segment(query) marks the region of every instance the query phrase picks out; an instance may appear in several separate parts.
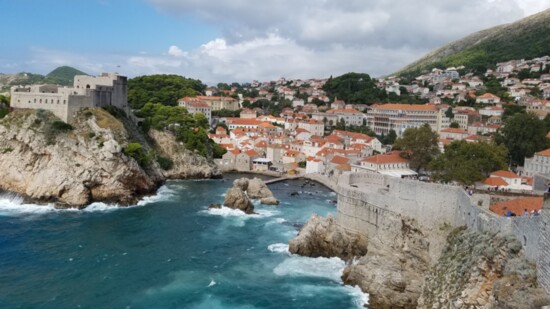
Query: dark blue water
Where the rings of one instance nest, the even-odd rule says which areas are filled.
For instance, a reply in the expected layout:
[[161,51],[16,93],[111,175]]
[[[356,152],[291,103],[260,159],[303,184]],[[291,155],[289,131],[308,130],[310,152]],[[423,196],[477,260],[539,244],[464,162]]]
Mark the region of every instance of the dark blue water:
[[[83,211],[59,211],[47,206],[26,205],[16,198],[5,196],[0,197],[0,308],[356,308],[362,305],[362,295],[358,289],[343,286],[339,277],[345,264],[338,259],[308,258],[290,255],[286,243],[296,235],[298,227],[314,213],[322,215],[335,212],[334,194],[319,185],[301,188],[302,182],[296,181],[274,184],[269,187],[282,202],[279,206],[256,206],[258,215],[248,216],[237,211],[226,209],[211,211],[205,210],[210,203],[222,203],[224,194],[231,182],[222,180],[168,182],[156,196],[145,199],[136,207],[120,209],[104,204],[94,204]],[[303,190],[303,194],[292,198],[289,192]]]

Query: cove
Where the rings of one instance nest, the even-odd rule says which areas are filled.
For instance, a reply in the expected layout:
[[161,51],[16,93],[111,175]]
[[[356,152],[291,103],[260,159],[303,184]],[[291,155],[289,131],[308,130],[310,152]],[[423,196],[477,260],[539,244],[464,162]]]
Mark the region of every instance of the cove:
[[[308,258],[288,254],[288,242],[313,213],[323,216],[336,213],[334,193],[318,184],[314,186],[297,180],[276,183],[269,186],[281,203],[278,207],[255,205],[257,214],[249,216],[227,208],[207,210],[209,204],[223,202],[223,195],[234,179],[243,175],[226,175],[225,180],[171,181],[159,189],[157,195],[146,198],[133,207],[125,208],[96,203],[83,210],[57,210],[52,207],[25,204],[18,197],[11,195],[0,195],[0,307],[5,308],[314,308],[361,308],[367,298],[359,289],[342,285],[340,276],[345,263],[337,258]],[[301,194],[291,196],[294,191]]]

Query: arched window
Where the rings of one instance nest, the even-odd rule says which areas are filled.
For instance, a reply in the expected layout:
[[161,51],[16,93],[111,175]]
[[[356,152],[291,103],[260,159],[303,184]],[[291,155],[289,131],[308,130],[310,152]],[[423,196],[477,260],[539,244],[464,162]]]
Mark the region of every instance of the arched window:
[[88,83],[86,86],[87,89],[90,89],[90,85]]

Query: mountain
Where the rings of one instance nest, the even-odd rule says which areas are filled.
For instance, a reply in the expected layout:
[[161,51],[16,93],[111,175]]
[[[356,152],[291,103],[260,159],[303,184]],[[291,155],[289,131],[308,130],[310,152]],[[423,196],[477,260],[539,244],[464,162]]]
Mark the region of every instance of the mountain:
[[443,68],[451,66],[459,66],[463,65],[468,69],[472,69],[478,72],[484,72],[487,68],[494,67],[496,63],[516,59],[530,59],[550,54],[550,9],[541,12],[510,24],[505,24],[477,32],[459,40],[450,43],[428,54],[397,72],[396,74],[403,76],[414,76],[425,70],[437,67]]
[[9,90],[10,87],[16,85],[45,84],[73,85],[73,80],[75,75],[88,75],[88,74],[74,68],[67,66],[63,66],[55,69],[46,75],[36,74],[24,72],[13,74],[0,74],[0,90]]
[[69,85],[73,85],[73,80],[75,75],[89,75],[81,71],[72,67],[66,66],[62,66],[55,69],[46,75],[45,79],[47,83],[54,84]]

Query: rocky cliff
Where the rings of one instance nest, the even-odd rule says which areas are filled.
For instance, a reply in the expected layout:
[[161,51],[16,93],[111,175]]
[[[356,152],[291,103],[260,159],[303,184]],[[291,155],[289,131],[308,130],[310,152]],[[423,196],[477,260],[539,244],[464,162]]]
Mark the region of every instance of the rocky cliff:
[[[297,237],[289,242],[289,250],[293,253],[308,256],[340,257],[350,262],[343,272],[342,279],[346,284],[359,286],[363,291],[369,294],[369,308],[431,308],[537,308],[549,302],[543,291],[536,286],[536,268],[523,257],[521,244],[512,237],[467,232],[463,229],[452,230],[448,227],[443,227],[436,232],[423,230],[415,221],[401,217],[395,220],[391,227],[380,228],[378,234],[365,236],[349,232],[335,223],[332,218],[321,218],[314,216],[302,229]],[[441,247],[439,255],[433,255],[433,245]],[[442,247],[438,242],[441,237],[447,242]]]
[[521,252],[522,246],[515,238],[483,233],[471,233],[462,228],[454,230],[449,236],[447,244],[440,258],[427,274],[418,303],[420,308],[539,308],[549,302],[543,290],[536,286],[536,266],[527,261]]
[[[82,207],[94,201],[107,201],[127,205],[135,203],[141,196],[153,193],[167,177],[155,161],[148,168],[141,167],[135,159],[125,154],[123,149],[130,141],[128,132],[121,122],[104,110],[100,109],[89,109],[81,112],[70,126],[60,121],[51,113],[41,110],[17,110],[0,120],[0,189],[16,192],[37,201],[48,202],[55,202],[59,205]],[[195,160],[196,169],[200,170],[206,164],[200,159]],[[178,170],[180,175],[185,174],[182,167]],[[207,177],[208,171],[202,174],[196,173]],[[159,145],[166,145],[160,141]],[[192,160],[192,153],[188,158]]]
[[176,141],[175,137],[171,133],[154,130],[150,130],[149,135],[154,141],[159,152],[163,155],[171,159],[173,165],[170,169],[161,171],[162,175],[168,179],[208,178],[214,178],[221,177],[222,175],[216,164],[208,160],[204,157],[198,155],[187,149]]

